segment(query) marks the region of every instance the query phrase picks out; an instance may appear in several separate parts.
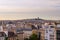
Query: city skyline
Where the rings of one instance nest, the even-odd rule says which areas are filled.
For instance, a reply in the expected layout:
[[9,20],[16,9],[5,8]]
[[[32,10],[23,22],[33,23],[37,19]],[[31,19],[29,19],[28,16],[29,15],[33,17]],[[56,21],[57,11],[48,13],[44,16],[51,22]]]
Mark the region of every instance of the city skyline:
[[54,20],[60,20],[60,0],[0,0],[0,20],[14,20],[23,19],[34,18],[38,17],[43,19]]

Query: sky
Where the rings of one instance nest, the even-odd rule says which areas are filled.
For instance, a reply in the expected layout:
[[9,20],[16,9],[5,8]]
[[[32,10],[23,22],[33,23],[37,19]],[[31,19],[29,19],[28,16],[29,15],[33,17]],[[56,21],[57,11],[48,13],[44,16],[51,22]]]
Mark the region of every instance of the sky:
[[18,20],[23,19],[36,18],[38,17],[43,19],[52,20],[60,20],[60,0],[0,0],[0,20]]

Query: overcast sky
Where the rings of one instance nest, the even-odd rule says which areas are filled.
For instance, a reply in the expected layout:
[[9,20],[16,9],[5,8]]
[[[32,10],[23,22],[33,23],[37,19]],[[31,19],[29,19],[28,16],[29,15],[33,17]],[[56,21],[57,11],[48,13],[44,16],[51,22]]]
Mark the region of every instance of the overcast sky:
[[43,19],[48,19],[52,20],[50,19],[55,20],[60,20],[60,0],[0,0],[0,20],[12,20],[13,19],[14,20],[21,19],[34,18],[39,17]]

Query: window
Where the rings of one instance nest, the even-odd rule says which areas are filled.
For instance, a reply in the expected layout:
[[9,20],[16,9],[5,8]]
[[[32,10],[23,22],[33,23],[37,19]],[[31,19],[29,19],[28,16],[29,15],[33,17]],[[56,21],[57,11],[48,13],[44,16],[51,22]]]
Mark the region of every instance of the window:
[[44,39],[47,40],[49,39]]
[[46,30],[46,33],[48,33],[48,30]]
[[53,30],[48,30],[51,32]]
[[54,28],[54,26],[50,26],[50,28]]
[[3,35],[1,34],[0,34],[1,37]]
[[52,40],[54,40],[54,38],[49,39]]
[[54,37],[54,35],[50,35],[50,37]]
[[60,24],[57,24],[57,27],[60,27]]

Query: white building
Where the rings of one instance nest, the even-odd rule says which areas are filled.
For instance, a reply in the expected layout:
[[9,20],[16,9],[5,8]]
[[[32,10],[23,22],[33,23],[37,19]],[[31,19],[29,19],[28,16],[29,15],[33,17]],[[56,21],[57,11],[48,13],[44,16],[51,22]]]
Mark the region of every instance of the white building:
[[45,27],[45,40],[54,40],[54,34],[55,30],[54,29],[54,25],[47,25],[43,26]]
[[1,25],[0,27],[0,32],[2,32],[3,31],[3,27]]
[[14,24],[6,24],[6,26],[9,32],[10,31],[12,30],[10,29],[15,29],[16,27],[16,25]]
[[29,37],[32,33],[32,29],[24,29],[23,32],[24,32],[23,37],[25,38],[29,38]]

